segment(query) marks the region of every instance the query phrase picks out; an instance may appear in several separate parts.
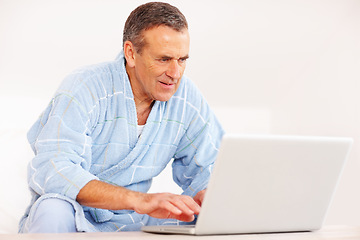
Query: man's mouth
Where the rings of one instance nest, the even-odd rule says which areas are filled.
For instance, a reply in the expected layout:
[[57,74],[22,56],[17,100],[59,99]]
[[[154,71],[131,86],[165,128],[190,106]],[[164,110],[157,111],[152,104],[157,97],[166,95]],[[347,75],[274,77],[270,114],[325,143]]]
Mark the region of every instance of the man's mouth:
[[159,81],[161,84],[169,86],[173,85],[175,83],[168,83]]

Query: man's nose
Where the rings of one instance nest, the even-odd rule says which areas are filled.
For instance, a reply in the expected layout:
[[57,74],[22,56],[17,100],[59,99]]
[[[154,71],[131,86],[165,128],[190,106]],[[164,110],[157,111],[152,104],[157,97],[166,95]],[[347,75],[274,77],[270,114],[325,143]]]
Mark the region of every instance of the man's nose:
[[166,73],[168,76],[174,79],[179,79],[181,76],[181,68],[177,60],[173,60],[171,61]]

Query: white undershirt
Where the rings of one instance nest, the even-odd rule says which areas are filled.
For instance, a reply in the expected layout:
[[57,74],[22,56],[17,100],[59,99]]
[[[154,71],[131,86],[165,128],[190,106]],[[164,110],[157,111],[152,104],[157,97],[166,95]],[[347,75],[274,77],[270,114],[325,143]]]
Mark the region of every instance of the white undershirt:
[[138,138],[139,138],[143,131],[145,125],[137,125],[137,132]]

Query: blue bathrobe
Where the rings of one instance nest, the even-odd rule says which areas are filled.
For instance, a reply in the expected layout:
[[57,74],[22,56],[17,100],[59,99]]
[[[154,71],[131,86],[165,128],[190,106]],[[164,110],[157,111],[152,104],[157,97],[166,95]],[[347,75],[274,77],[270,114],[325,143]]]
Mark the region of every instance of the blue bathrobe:
[[25,232],[39,203],[45,198],[58,198],[68,201],[74,206],[76,227],[78,231],[116,231],[139,230],[142,225],[179,224],[176,220],[156,219],[127,210],[114,211],[85,207],[76,202],[76,197],[80,190],[90,181],[95,179],[136,191],[147,192],[151,186],[152,178],[156,176],[164,169],[171,159],[173,159],[173,179],[183,190],[186,195],[195,196],[197,192],[206,188],[211,171],[223,134],[222,128],[201,93],[188,78],[183,77],[177,91],[168,102],[155,101],[140,138],[137,134],[137,116],[133,93],[125,68],[125,60],[122,52],[115,61],[94,65],[77,70],[68,76],[63,82],[49,105],[29,131],[28,138],[35,155],[28,167],[28,183],[33,196],[31,204],[20,223],[20,232]]

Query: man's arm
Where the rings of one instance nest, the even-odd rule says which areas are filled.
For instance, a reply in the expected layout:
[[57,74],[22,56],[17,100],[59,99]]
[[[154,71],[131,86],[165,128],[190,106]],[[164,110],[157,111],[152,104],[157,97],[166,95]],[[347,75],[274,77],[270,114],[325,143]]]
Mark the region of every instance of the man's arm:
[[121,209],[133,210],[140,214],[147,214],[152,217],[165,219],[170,218],[190,222],[194,220],[194,214],[199,214],[200,210],[200,207],[197,202],[189,196],[179,195],[168,193],[160,193],[150,194],[132,191],[125,188],[116,186],[97,180],[92,180],[81,189],[76,199],[80,204],[91,207],[113,210],[123,210]]

